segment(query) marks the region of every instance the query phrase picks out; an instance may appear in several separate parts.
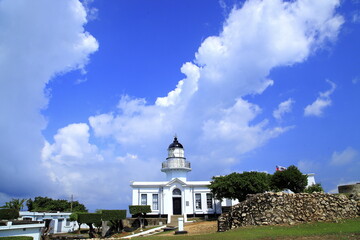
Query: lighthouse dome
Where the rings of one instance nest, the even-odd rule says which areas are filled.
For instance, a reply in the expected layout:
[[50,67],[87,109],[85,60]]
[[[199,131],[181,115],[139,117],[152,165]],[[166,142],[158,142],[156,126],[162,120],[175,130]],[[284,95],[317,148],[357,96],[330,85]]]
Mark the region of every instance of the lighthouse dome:
[[183,148],[182,144],[178,142],[177,137],[175,136],[173,141],[174,142],[169,145],[168,149],[173,148]]

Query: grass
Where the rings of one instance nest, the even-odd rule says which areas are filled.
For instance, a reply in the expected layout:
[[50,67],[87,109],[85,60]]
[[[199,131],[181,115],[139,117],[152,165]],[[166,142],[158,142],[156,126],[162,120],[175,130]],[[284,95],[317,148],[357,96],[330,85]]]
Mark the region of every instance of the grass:
[[[164,236],[142,237],[142,239],[164,239],[189,240],[193,239],[200,240],[215,240],[238,239],[265,239],[292,238],[312,236],[320,236],[320,239],[328,239],[330,235],[331,239],[348,239],[349,236],[353,239],[360,239],[360,218],[356,218],[354,219],[342,220],[336,223],[334,222],[326,222],[308,223],[289,226],[256,226],[240,228],[221,233],[214,233],[201,235],[175,236]],[[356,234],[355,238],[352,235]]]

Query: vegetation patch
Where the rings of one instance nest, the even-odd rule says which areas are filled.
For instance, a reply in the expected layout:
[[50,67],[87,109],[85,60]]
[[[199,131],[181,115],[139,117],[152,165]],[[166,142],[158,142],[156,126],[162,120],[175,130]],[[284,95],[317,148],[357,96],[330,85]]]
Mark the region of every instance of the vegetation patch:
[[301,239],[304,237],[316,237],[316,239],[360,239],[360,218],[356,218],[354,219],[349,219],[336,222],[325,222],[307,223],[290,226],[291,225],[273,226],[256,226],[244,227],[224,232],[217,232],[209,234],[181,236],[164,236],[158,235],[150,237],[142,237],[142,239],[168,239],[173,238],[181,240],[195,239],[198,240],[225,240],[240,239],[244,240],[251,239],[292,239],[297,238]]
[[19,216],[19,211],[16,209],[0,209],[0,220],[8,220],[17,219]]

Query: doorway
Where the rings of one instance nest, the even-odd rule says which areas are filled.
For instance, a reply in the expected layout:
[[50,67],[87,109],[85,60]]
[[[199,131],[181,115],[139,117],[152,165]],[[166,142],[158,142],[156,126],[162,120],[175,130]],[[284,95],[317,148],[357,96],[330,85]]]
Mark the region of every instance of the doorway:
[[182,214],[181,203],[181,197],[173,197],[173,214],[176,215],[180,215]]

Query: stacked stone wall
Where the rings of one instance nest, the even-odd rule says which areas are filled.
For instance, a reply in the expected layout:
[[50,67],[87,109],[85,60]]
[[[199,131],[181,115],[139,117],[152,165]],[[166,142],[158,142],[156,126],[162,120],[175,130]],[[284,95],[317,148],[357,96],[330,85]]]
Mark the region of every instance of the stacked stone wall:
[[349,198],[344,195],[340,195],[320,193],[303,193],[291,194],[279,192],[280,193],[268,193],[248,195],[246,200],[232,207],[231,211],[221,215],[218,219],[218,231],[224,231],[242,226],[255,225],[294,224],[300,222],[327,221],[331,221],[339,219],[350,218],[356,217],[360,215],[360,202],[358,198]]

